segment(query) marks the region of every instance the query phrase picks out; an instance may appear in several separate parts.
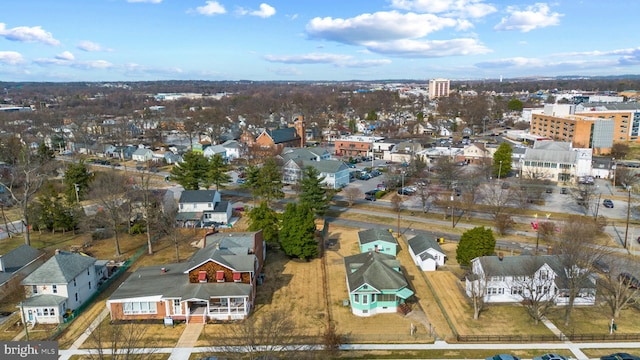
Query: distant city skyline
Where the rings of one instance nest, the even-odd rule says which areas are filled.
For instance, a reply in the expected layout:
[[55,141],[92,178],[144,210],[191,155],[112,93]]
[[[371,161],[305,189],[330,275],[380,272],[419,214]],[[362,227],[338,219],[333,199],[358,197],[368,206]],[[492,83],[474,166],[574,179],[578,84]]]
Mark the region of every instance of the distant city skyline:
[[552,2],[488,0],[376,0],[364,1],[306,0],[302,1],[276,0],[261,3],[256,1],[158,0],[22,0],[3,3],[0,18],[0,81],[92,81],[227,80],[330,81],[408,79],[427,81],[434,78],[461,79],[492,79],[522,77],[546,77],[566,75],[598,76],[640,74],[640,41],[635,35],[635,17],[640,11],[640,1],[586,0],[559,0]]

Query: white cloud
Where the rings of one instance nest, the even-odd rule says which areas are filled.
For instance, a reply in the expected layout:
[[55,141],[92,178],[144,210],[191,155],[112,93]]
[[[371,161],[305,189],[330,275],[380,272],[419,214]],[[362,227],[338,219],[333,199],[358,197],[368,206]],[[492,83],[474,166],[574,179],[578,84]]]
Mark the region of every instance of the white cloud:
[[250,15],[257,16],[263,18],[267,18],[273,16],[276,12],[275,8],[265,3],[261,3],[259,7],[261,9],[254,11],[250,12]]
[[525,10],[520,10],[516,7],[508,7],[507,10],[509,16],[502,18],[501,22],[494,27],[495,30],[502,31],[513,31],[511,30],[526,32],[539,28],[558,25],[562,16],[562,14],[555,12],[551,13],[549,6],[545,3],[537,3],[529,7],[528,5]]
[[158,4],[162,2],[162,0],[127,0],[127,2],[132,3],[147,3]]
[[284,55],[280,56],[272,55],[268,55],[264,56],[264,59],[271,62],[275,62],[297,64],[327,63],[345,62],[353,57],[348,55],[344,55],[321,53],[308,53],[310,54],[294,55]]
[[0,51],[0,64],[14,65],[18,65],[19,64],[24,63],[24,59],[22,55],[20,53],[13,51]]
[[466,38],[442,40],[426,40],[422,41],[406,39],[388,42],[373,42],[365,44],[368,50],[377,53],[393,56],[405,57],[426,58],[467,55],[484,54],[492,52],[487,47],[480,43],[476,39]]
[[81,41],[77,46],[77,48],[83,51],[90,52],[107,51],[111,51],[110,49],[106,49],[101,45],[100,44],[89,41]]
[[364,14],[351,18],[346,19],[326,17],[313,19],[306,25],[306,32],[313,38],[329,40],[352,45],[360,45],[369,41],[381,42],[409,38],[420,38],[439,30],[460,25],[466,27],[467,23],[462,23],[454,19],[444,18],[429,14],[401,13],[393,11],[391,12],[378,12],[371,14]]
[[9,29],[6,28],[6,24],[0,22],[0,35],[10,41],[28,42],[30,43],[37,42],[55,46],[59,45],[61,43],[53,37],[51,33],[44,30],[40,26],[30,27],[21,26]]
[[310,54],[292,55],[283,55],[279,56],[273,55],[267,55],[263,57],[266,60],[271,62],[291,64],[331,64],[337,67],[360,67],[358,68],[372,67],[385,65],[391,63],[391,61],[387,59],[357,60],[350,55],[346,55],[325,53],[308,53]]
[[73,67],[85,69],[103,69],[110,68],[114,66],[113,64],[107,61],[103,60],[95,60],[91,61],[84,61],[74,62]]
[[427,13],[438,13],[445,14],[449,16],[453,16],[467,18],[480,18],[490,14],[496,12],[496,8],[492,5],[484,3],[484,0],[399,0],[391,0],[391,7],[403,10]]
[[64,52],[55,56],[55,58],[60,60],[67,61],[74,61],[75,59],[74,55],[70,52],[68,51],[64,51]]
[[197,7],[196,8],[195,12],[199,14],[209,16],[221,14],[225,14],[226,10],[223,5],[222,5],[216,1],[206,1],[206,5]]

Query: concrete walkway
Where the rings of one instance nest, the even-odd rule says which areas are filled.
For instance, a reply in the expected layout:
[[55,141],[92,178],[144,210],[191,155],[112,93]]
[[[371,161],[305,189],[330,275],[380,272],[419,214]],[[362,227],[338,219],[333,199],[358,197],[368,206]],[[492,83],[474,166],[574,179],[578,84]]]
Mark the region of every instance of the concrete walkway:
[[567,345],[574,355],[578,360],[588,359],[588,357],[581,351],[580,347],[567,340],[568,338],[550,321],[544,316],[542,319],[543,324],[551,331],[561,340]]
[[[70,347],[68,351],[74,351],[79,349],[80,347],[86,340],[94,329],[98,327],[103,320],[109,315],[109,310],[105,308],[91,323],[87,329],[76,339]],[[70,358],[70,355],[64,355],[62,351],[60,353],[59,360],[66,360]]]
[[205,325],[204,323],[188,323],[171,354],[168,360],[188,360],[194,348]]

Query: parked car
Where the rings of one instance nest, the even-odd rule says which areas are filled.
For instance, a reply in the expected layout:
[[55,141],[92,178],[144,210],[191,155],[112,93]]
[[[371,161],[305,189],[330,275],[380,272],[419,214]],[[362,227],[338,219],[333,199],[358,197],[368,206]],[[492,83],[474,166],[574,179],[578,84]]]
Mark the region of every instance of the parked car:
[[640,357],[627,353],[615,353],[613,354],[607,355],[600,358],[602,360],[640,360]]
[[502,182],[501,187],[503,189],[508,189],[510,186],[508,182]]
[[351,163],[349,163],[346,165],[350,168],[356,168],[356,165]]
[[629,273],[625,272],[618,274],[618,281],[620,281],[627,286],[632,289],[638,289],[640,286],[640,281],[632,275]]
[[613,201],[610,199],[606,199],[603,201],[603,205],[607,208],[613,208],[614,206]]
[[548,353],[541,356],[535,357],[534,356],[533,360],[568,360],[568,358],[564,356],[557,354],[552,353]]
[[545,190],[546,193],[551,193],[553,192],[553,188],[547,187]]
[[562,187],[560,191],[561,194],[567,194],[568,191],[566,187]]
[[371,201],[375,201],[377,200],[375,194],[366,194],[365,196],[365,200]]
[[605,260],[601,259],[598,259],[594,261],[593,265],[595,269],[599,272],[604,273],[609,273],[609,266],[607,262]]
[[486,360],[520,360],[520,358],[509,354],[500,354],[490,357],[486,358]]
[[245,179],[241,178],[238,178],[236,181],[237,184],[245,184]]

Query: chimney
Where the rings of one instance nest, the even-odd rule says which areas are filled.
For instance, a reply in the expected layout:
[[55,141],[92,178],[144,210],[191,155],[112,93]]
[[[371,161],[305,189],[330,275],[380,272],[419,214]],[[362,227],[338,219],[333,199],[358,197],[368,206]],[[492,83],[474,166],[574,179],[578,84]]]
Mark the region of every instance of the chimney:
[[217,242],[215,245],[215,249],[218,250],[220,250],[220,242]]
[[60,254],[60,249],[55,249],[55,255],[56,255]]
[[499,252],[498,254],[498,258],[501,262],[504,258],[504,254],[501,252]]
[[549,255],[553,255],[553,252],[552,247],[550,244],[547,248],[547,254]]

